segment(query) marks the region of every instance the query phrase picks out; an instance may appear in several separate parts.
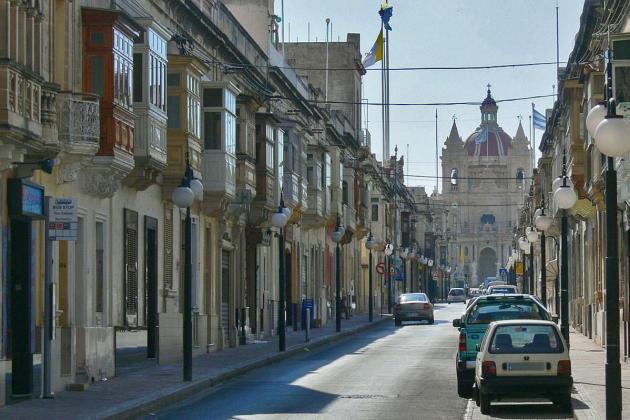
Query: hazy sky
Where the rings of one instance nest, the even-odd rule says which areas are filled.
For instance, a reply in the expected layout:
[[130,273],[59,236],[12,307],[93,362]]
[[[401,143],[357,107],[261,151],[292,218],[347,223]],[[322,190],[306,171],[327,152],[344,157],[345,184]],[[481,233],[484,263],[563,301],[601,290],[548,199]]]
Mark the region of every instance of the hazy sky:
[[[391,67],[456,66],[487,65],[556,61],[555,0],[389,0],[393,7],[390,58]],[[552,94],[556,75],[555,64],[537,67],[477,70],[390,72],[391,102],[446,102],[481,101],[486,95],[486,85],[490,82],[495,100],[530,96]],[[286,39],[293,41],[307,41],[309,22],[311,41],[325,39],[326,16],[332,20],[333,40],[344,40],[348,32],[360,32],[363,55],[372,47],[380,29],[379,0],[284,0]],[[405,155],[409,144],[409,174],[433,176],[435,172],[435,106],[425,107],[392,107],[390,112],[391,128],[390,153],[398,144],[399,154]],[[465,139],[480,124],[479,106],[438,106],[438,137],[441,148],[451,128],[452,118],[456,116],[460,135]],[[560,61],[566,61],[573,45],[583,4],[582,0],[559,0]],[[513,137],[518,126],[518,115],[523,116],[523,125],[527,135],[532,100],[499,103],[498,123]],[[381,160],[382,143],[380,107],[369,107],[369,128],[372,135],[372,149]],[[373,102],[381,102],[381,72],[369,72],[364,79],[364,97]],[[426,185],[431,192],[436,179],[408,177],[407,185]],[[552,106],[552,97],[533,101],[541,111]],[[280,14],[281,0],[276,0],[276,13]],[[543,132],[538,131],[536,137],[537,144]]]

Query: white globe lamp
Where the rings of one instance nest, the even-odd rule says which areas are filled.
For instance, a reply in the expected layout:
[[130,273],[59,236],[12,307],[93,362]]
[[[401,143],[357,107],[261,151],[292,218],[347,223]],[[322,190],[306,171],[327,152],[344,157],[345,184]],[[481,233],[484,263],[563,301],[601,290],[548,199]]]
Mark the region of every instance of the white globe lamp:
[[195,195],[192,189],[187,186],[181,185],[175,189],[172,194],[172,199],[175,204],[180,208],[187,208],[189,207],[194,203]]
[[194,198],[199,201],[203,201],[204,188],[202,183],[199,179],[195,178],[193,178],[190,182],[190,188],[193,192],[194,194]]
[[587,115],[586,122],[587,129],[591,137],[595,137],[596,130],[598,125],[603,121],[607,114],[607,108],[605,102],[600,102],[591,109]]
[[606,117],[597,127],[595,133],[595,143],[600,152],[611,157],[621,157],[630,151],[630,126],[621,115],[615,115]]

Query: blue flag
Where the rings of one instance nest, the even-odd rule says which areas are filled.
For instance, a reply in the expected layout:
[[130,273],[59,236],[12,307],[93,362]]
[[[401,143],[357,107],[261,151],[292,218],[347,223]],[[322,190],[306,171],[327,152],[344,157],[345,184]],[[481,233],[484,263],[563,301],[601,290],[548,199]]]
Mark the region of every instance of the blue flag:
[[480,133],[475,139],[475,144],[478,145],[482,143],[484,143],[488,141],[488,126],[484,127]]
[[392,29],[390,25],[389,26],[389,22],[393,14],[393,6],[389,5],[387,2],[382,5],[380,11],[379,9],[379,14],[381,17],[384,26],[386,30],[391,31]]
[[535,109],[533,103],[532,105],[532,118],[534,129],[538,129],[545,130],[546,128],[546,119],[544,115]]

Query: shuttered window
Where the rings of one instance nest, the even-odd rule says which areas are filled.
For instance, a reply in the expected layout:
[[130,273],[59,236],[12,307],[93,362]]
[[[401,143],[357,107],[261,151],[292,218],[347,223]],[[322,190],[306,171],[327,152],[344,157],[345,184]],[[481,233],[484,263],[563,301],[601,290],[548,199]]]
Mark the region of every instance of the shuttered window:
[[168,206],[165,210],[164,227],[164,239],[163,243],[164,255],[164,289],[173,290],[173,230],[172,209]]
[[124,309],[125,307],[125,325],[131,327],[137,327],[138,323],[138,223],[138,213],[131,210],[125,209],[124,214],[124,246],[125,268],[125,282],[124,286],[125,300]]

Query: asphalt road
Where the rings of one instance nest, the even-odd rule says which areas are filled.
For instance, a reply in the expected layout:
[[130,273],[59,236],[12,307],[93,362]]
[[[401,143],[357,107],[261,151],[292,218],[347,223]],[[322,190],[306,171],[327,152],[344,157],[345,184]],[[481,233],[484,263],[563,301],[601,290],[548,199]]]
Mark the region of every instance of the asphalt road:
[[[410,323],[398,328],[388,322],[363,333],[249,373],[146,417],[150,419],[308,419],[478,419],[480,415],[474,404],[457,396],[454,363],[458,333],[450,322],[464,310],[464,304],[438,304],[435,316],[436,324]],[[500,418],[513,418],[512,413],[521,418],[545,418],[562,417],[549,405],[535,406],[530,405],[523,407],[496,407]]]

